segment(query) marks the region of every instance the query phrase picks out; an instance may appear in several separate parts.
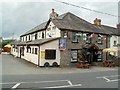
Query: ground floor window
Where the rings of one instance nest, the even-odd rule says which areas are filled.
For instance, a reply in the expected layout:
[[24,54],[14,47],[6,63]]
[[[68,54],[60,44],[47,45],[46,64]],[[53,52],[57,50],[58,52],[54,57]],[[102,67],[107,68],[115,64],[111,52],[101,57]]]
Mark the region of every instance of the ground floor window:
[[35,54],[37,54],[37,48],[35,48]]
[[27,51],[27,53],[31,53],[31,47],[26,47]]
[[102,51],[100,50],[98,50],[97,55],[97,62],[101,62],[102,60]]
[[78,50],[71,50],[71,62],[77,62],[78,61],[77,56]]
[[46,51],[45,49],[45,59],[56,59],[56,50],[51,50],[47,49]]
[[32,48],[32,54],[34,54],[34,48]]

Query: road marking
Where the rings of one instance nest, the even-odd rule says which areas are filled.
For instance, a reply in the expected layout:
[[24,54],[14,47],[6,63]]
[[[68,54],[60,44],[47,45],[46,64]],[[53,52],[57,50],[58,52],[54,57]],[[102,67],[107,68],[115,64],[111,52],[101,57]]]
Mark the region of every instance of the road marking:
[[[35,81],[35,82],[7,82],[7,83],[2,83],[2,84],[15,84],[12,88],[13,89],[17,88],[20,84],[31,83],[35,84],[35,83],[48,83],[48,82],[68,82],[69,85],[65,85],[65,86],[52,86],[52,87],[43,87],[43,88],[65,88],[65,87],[75,87],[75,86],[82,86],[82,84],[76,84],[74,86],[70,80],[55,80],[55,81]],[[17,83],[16,85],[15,83]]]
[[77,84],[75,85],[71,85],[61,86],[49,87],[43,87],[46,88],[62,88],[73,87],[78,86],[82,86],[82,84]]
[[108,81],[106,82],[115,82],[120,80],[120,79],[117,79]]
[[68,82],[70,80],[57,80],[53,81],[41,81],[29,82],[12,82],[0,83],[1,84],[9,84],[22,83],[41,83],[54,82],[66,82],[64,81]]
[[109,81],[111,80],[105,77],[103,77],[105,80]]
[[73,85],[71,81],[69,81],[67,82],[71,85]]
[[109,77],[115,77],[120,76],[120,75],[110,75],[112,76],[108,76],[96,77],[97,78]]
[[21,83],[18,83],[11,88],[14,89],[18,87]]
[[110,75],[112,76],[108,76],[96,77],[97,78],[102,78],[106,80],[106,82],[112,82],[119,81],[120,79],[111,80],[108,78],[112,77],[116,77],[120,76],[120,75]]

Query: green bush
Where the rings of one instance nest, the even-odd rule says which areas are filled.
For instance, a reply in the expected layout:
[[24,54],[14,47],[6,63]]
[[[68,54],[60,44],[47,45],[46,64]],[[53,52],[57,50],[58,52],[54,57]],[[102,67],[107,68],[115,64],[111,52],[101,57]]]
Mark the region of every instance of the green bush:
[[15,40],[7,40],[5,41],[0,42],[0,48],[2,48],[9,43]]

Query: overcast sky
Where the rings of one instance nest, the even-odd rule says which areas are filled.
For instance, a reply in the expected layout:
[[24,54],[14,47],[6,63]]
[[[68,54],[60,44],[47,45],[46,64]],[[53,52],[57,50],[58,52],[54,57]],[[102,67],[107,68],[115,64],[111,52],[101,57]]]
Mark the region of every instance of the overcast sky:
[[[118,19],[119,18],[106,15],[93,12],[83,9],[71,6],[70,6],[57,2],[51,0],[50,2],[15,2],[4,2],[0,3],[2,8],[0,8],[0,16],[2,15],[0,22],[0,28],[2,31],[2,36],[5,38],[11,38],[12,34],[13,33],[14,33],[14,37],[17,38],[22,34],[26,32],[39,24],[48,20],[49,18],[49,14],[51,13],[51,9],[54,8],[56,12],[60,15],[67,12],[70,12],[89,22],[93,23],[93,21],[95,18],[99,18],[102,20],[102,24],[114,27],[116,27],[117,22],[118,24]],[[75,2],[69,1],[71,0],[67,0],[64,2],[68,2],[77,5],[103,12],[112,14],[117,15],[118,15],[118,3],[117,1],[113,2],[84,2],[80,0],[78,0]]]

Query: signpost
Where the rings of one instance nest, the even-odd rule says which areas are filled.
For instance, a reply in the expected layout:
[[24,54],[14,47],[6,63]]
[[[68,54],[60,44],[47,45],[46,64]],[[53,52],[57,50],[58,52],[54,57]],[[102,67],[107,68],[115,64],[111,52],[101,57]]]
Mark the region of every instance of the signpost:
[[65,50],[66,48],[66,39],[59,39],[59,50]]

